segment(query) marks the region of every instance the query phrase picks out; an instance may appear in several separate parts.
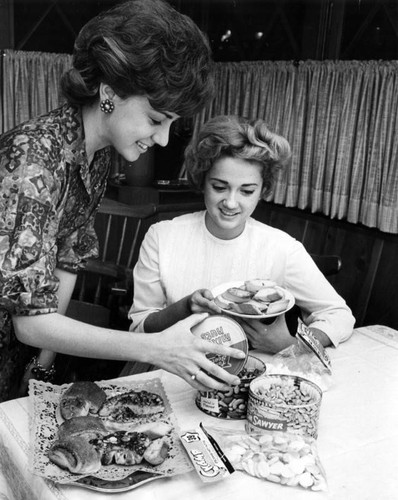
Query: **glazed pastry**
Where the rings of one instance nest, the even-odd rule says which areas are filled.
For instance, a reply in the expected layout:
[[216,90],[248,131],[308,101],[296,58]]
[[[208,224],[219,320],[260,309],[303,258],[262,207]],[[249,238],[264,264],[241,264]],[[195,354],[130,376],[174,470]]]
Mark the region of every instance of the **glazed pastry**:
[[268,304],[260,304],[260,303],[253,300],[244,303],[236,304],[235,310],[240,313],[242,314],[253,315],[259,315],[264,314],[268,312]]
[[101,467],[101,455],[98,449],[81,436],[77,436],[66,439],[58,440],[53,443],[48,452],[48,456],[51,461],[60,467],[68,470],[73,473],[80,474],[92,474],[97,472]]
[[258,301],[270,303],[270,302],[274,302],[283,298],[284,296],[280,291],[274,288],[268,287],[261,289],[253,296],[253,299]]
[[58,438],[62,440],[80,436],[86,439],[92,439],[107,434],[108,431],[100,418],[92,416],[84,416],[80,417],[75,417],[65,421],[59,426],[58,433]]
[[162,414],[165,410],[164,403],[161,397],[157,394],[143,390],[141,391],[132,391],[111,397],[104,403],[99,412],[99,415],[108,419],[120,422],[130,422],[139,417],[148,417]]
[[231,302],[238,303],[245,302],[251,299],[253,295],[254,294],[250,292],[241,288],[235,287],[233,287],[228,289],[222,294],[222,298],[228,301],[233,301]]
[[75,382],[62,394],[60,401],[60,412],[62,417],[66,420],[74,417],[85,416],[91,413],[96,414],[106,399],[106,395],[105,391],[93,382]]
[[274,314],[276,313],[285,311],[289,305],[289,301],[287,300],[278,300],[280,301],[273,302],[269,304],[267,310],[267,314]]
[[214,300],[215,304],[223,309],[227,310],[231,309],[231,302],[223,298],[223,295],[217,295]]
[[248,280],[244,282],[245,289],[251,292],[257,292],[262,288],[270,287],[274,287],[278,284],[274,281],[269,279],[255,279],[251,280]]
[[255,316],[275,314],[280,312],[284,312],[289,306],[289,301],[285,299],[284,291],[279,289],[274,281],[267,279],[255,279],[246,281],[240,286],[232,287],[226,290],[222,293],[216,296],[214,300],[215,304],[225,310],[245,315]]

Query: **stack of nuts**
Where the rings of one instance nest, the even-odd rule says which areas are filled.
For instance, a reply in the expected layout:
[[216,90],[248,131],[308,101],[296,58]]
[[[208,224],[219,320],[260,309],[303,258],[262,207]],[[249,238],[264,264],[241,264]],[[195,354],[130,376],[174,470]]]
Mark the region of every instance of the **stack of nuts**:
[[297,376],[271,374],[266,376],[260,377],[251,383],[248,403],[246,428],[247,432],[264,431],[289,431],[307,435],[313,438],[317,437],[319,415],[322,396],[322,391],[317,385],[310,381]]
[[218,418],[231,419],[246,419],[248,396],[250,383],[256,378],[264,373],[266,368],[263,362],[253,356],[248,356],[247,361],[244,367],[238,375],[242,382],[237,386],[231,387],[227,392],[217,391],[199,391],[196,398],[196,403],[199,409],[210,415]]
[[223,440],[222,449],[232,464],[236,469],[243,470],[253,476],[289,486],[298,486],[315,491],[323,491],[327,489],[325,473],[320,463],[316,448],[315,440],[299,435],[287,433],[274,433],[235,436],[231,435]]

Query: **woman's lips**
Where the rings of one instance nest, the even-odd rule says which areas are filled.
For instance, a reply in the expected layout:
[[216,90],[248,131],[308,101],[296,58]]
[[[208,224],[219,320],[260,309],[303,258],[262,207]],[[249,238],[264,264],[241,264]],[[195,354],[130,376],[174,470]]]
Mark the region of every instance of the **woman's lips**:
[[149,146],[139,141],[136,142],[138,143],[136,143],[139,148],[142,152],[146,152],[149,148]]
[[221,214],[226,217],[233,217],[239,214],[239,212],[233,212],[225,211],[224,209],[220,209]]

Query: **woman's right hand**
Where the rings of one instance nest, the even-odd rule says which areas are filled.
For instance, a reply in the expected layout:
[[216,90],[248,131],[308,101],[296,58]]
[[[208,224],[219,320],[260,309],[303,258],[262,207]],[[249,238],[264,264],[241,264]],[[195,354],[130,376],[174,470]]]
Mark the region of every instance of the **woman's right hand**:
[[193,314],[207,312],[211,314],[219,314],[222,312],[219,306],[214,303],[214,297],[211,291],[207,289],[199,289],[194,292],[189,296],[188,300],[189,308]]
[[240,350],[210,342],[197,337],[191,332],[191,328],[206,318],[208,314],[195,314],[181,321],[161,332],[150,336],[153,341],[151,348],[152,357],[151,362],[161,368],[179,376],[197,390],[229,390],[231,385],[239,385],[240,379],[236,376],[231,374],[208,359],[206,353],[216,354],[241,359],[245,358],[245,353]]

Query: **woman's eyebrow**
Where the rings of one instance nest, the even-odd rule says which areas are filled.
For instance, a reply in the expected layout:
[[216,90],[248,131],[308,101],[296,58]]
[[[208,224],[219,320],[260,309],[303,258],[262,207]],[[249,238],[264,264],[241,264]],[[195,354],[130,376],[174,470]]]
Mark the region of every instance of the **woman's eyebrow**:
[[[216,177],[210,177],[210,180],[219,182],[224,184],[228,184],[228,181],[223,180]],[[245,183],[240,186],[244,187],[255,186],[259,186],[259,184],[254,182],[252,183]]]
[[179,118],[179,116],[167,111],[159,111],[155,109],[152,110],[164,116],[168,119],[173,120],[173,121]]

